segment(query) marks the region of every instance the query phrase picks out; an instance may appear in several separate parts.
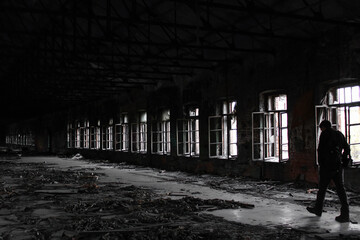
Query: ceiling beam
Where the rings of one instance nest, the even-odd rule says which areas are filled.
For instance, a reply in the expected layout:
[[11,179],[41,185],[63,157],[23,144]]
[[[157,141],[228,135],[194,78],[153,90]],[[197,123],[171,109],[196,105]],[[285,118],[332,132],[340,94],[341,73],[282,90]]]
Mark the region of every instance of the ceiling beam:
[[[195,3],[199,5],[210,8],[226,10],[236,11],[254,14],[254,13],[266,15],[271,16],[275,16],[290,19],[301,20],[313,22],[329,24],[334,25],[340,25],[354,27],[360,27],[360,22],[349,21],[329,19],[321,18],[317,16],[310,16],[284,12],[277,11],[273,9],[269,8],[265,8],[257,6],[254,3],[249,6],[229,4],[223,2],[207,1],[199,0]],[[171,0],[185,3],[189,3],[189,0]]]
[[[234,27],[227,29],[222,27],[216,28],[208,26],[204,26],[185,24],[170,22],[166,22],[152,19],[144,20],[137,18],[136,19],[123,17],[119,15],[114,16],[98,15],[94,15],[93,17],[99,19],[97,20],[106,22],[110,20],[113,24],[117,22],[122,24],[131,25],[136,24],[140,25],[144,25],[144,27],[161,26],[180,29],[197,32],[201,31],[210,32],[215,31],[221,33],[227,33],[235,35],[249,36],[256,37],[287,39],[306,41],[312,41],[312,39],[297,37],[260,32],[256,32],[245,30],[238,29],[234,30]],[[26,8],[10,6],[3,6],[0,11],[11,12],[29,13],[29,11],[33,14],[46,15],[50,17],[58,16],[72,17],[71,11],[46,10],[37,8],[34,8],[30,10]],[[214,6],[222,7],[223,9],[241,10],[246,11],[243,9],[238,6],[229,5],[225,4],[217,4]],[[328,20],[324,23],[335,24],[343,24],[351,26],[359,26],[359,24],[350,23],[344,22],[340,22]],[[296,17],[294,14],[295,19],[311,20],[315,21],[318,19],[312,19],[311,17],[301,16]],[[78,13],[77,18],[88,19],[88,14]],[[292,14],[284,14],[289,16],[287,17],[291,18]],[[232,9],[231,6],[235,7]]]
[[[197,58],[188,58],[176,56],[170,56],[164,57],[164,56],[146,55],[127,54],[119,53],[91,53],[85,50],[81,51],[77,51],[77,55],[91,56],[98,57],[119,57],[124,59],[129,58],[144,60],[151,60],[149,59],[156,60],[176,61],[193,62],[205,62],[209,63],[220,62],[234,62],[234,59],[230,58],[204,58],[200,56]],[[47,53],[59,53],[73,55],[75,54],[71,50],[55,49],[48,49],[39,47],[34,50]],[[27,50],[31,50],[31,47],[9,45],[7,44],[0,44],[0,48],[12,48],[18,50],[26,51]],[[269,54],[275,54],[271,51],[267,50],[249,50],[249,52],[254,52]],[[98,59],[100,62],[104,62],[104,60]],[[76,61],[75,57],[73,60]],[[110,60],[106,62],[110,62]]]
[[[233,46],[229,47],[214,46],[204,45],[196,45],[176,43],[176,47],[181,49],[200,50],[206,50],[227,51],[235,53],[246,52],[258,53],[269,54],[274,54],[274,50],[255,48],[242,48]],[[170,48],[174,48],[175,46],[173,42],[158,42],[138,41],[116,38],[110,40],[106,38],[95,37],[91,37],[91,41],[92,40],[98,43],[102,42],[106,44],[110,44],[113,45],[114,43],[121,46],[121,44],[127,44],[141,46],[163,47]],[[24,35],[36,37],[40,37],[44,36],[44,32],[38,31],[40,32],[34,31],[25,31],[9,29],[0,29],[0,32],[8,34],[20,35]],[[74,38],[81,40],[86,40],[90,39],[86,36],[76,36],[68,34],[56,33],[52,32],[47,35],[55,38],[59,38],[65,40],[74,40]],[[69,49],[69,51],[73,51],[73,49]],[[18,47],[21,48],[21,46]]]

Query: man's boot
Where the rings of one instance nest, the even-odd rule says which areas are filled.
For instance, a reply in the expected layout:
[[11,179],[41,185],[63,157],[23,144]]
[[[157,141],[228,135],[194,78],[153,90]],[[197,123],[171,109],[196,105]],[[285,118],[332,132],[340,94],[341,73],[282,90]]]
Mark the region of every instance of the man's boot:
[[350,220],[349,215],[342,215],[342,214],[338,216],[335,218],[336,221],[341,223],[350,222]]
[[322,210],[316,207],[308,207],[306,208],[308,212],[312,213],[320,217],[322,214]]
[[341,210],[341,214],[335,218],[336,221],[341,223],[350,222],[349,212],[348,208],[343,208],[342,206]]

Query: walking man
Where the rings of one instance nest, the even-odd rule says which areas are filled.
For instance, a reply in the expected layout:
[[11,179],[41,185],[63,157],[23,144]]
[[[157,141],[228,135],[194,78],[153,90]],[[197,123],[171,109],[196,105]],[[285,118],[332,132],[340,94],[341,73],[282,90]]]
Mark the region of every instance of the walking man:
[[318,148],[318,161],[320,169],[319,172],[320,177],[319,184],[319,190],[317,194],[316,202],[314,207],[307,207],[308,211],[318,216],[322,215],[324,201],[327,188],[332,179],[336,187],[337,193],[341,203],[341,214],[335,218],[336,221],[341,222],[349,222],[349,206],[344,184],[343,166],[342,159],[350,155],[350,148],[344,136],[341,132],[336,130],[331,127],[331,121],[325,120],[320,123],[321,133]]

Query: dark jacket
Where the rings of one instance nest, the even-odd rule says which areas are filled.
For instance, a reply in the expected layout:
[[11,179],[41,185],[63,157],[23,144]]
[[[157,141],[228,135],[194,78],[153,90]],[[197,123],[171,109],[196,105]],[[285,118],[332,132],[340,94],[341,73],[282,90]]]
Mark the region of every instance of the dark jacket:
[[339,131],[330,128],[325,130],[321,133],[320,137],[318,149],[318,161],[321,169],[335,170],[341,168],[342,164],[342,158],[350,154],[350,149],[349,145],[346,141],[344,135]]

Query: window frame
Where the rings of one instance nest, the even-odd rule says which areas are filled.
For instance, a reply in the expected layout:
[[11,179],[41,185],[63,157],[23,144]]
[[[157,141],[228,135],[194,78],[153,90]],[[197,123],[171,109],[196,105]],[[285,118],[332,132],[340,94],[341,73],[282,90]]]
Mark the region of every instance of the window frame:
[[74,147],[78,149],[80,149],[81,143],[82,142],[81,139],[81,127],[80,122],[76,122],[75,131],[75,145]]
[[101,122],[102,121],[98,120],[96,126],[91,126],[90,129],[90,149],[99,150],[101,150],[102,137],[101,128]]
[[147,112],[145,111],[140,111],[137,116],[136,119],[136,123],[131,123],[131,152],[138,153],[147,153]]
[[[182,119],[177,119],[176,127],[177,141],[177,156],[196,157],[200,157],[200,127],[199,112],[199,108],[195,107],[189,109],[188,116]],[[195,115],[191,116],[191,111],[195,111]]]
[[107,126],[102,126],[101,129],[102,130],[101,133],[101,148],[102,150],[106,150],[107,143],[106,140],[107,139],[106,132]]
[[[260,106],[261,111],[252,113],[252,161],[259,161],[281,163],[289,160],[289,142],[288,119],[288,114],[287,105],[288,98],[287,94],[280,92],[273,92],[269,94],[263,95],[262,107]],[[276,98],[281,96],[285,94],[286,100],[286,109],[280,107],[278,110],[276,107]],[[283,116],[285,116],[286,121],[283,120]]]
[[84,122],[84,133],[83,148],[85,149],[89,149],[90,147],[90,129],[89,122],[90,121],[86,120]]
[[108,124],[104,126],[102,126],[102,150],[113,150],[113,121],[114,120],[110,119]]
[[[315,106],[315,111],[316,119],[315,117],[316,134],[316,148],[319,142],[320,130],[319,125],[322,120],[329,120],[332,124],[333,128],[341,131],[344,135],[347,142],[349,143],[351,151],[350,153],[352,157],[353,161],[353,165],[360,165],[360,157],[358,157],[360,154],[354,154],[354,152],[359,152],[360,146],[360,140],[356,141],[352,141],[353,132],[352,128],[360,127],[360,119],[357,120],[357,122],[352,122],[352,117],[353,112],[350,110],[353,108],[358,108],[357,113],[360,113],[360,96],[357,96],[357,100],[353,101],[352,100],[353,89],[354,87],[358,88],[358,93],[360,93],[360,85],[356,84],[350,85],[341,85],[335,86],[331,88],[327,91],[327,101],[323,105],[319,105]],[[346,101],[345,96],[349,98],[349,92],[345,95],[345,90],[350,88],[351,89],[350,93],[351,97],[350,101]],[[338,95],[342,95],[344,99],[340,100]],[[318,154],[316,150],[316,161],[318,161]],[[340,90],[344,91],[342,94],[339,94]]]
[[98,126],[95,127],[96,140],[96,144],[95,149],[100,150],[101,150],[101,127],[99,122]]
[[160,120],[153,120],[151,124],[151,153],[153,154],[166,155],[170,155],[171,153],[171,137],[170,133],[171,129],[170,116],[170,110],[167,109],[162,111],[159,117]]
[[92,149],[97,149],[96,146],[96,128],[95,126],[91,126],[90,129],[90,134],[89,141],[90,139],[90,144],[89,148]]
[[[215,115],[209,116],[208,119],[208,134],[209,158],[228,159],[235,160],[238,155],[238,121],[236,113],[237,100],[222,100],[217,103],[215,107]],[[234,149],[232,149],[232,145],[236,145]],[[217,121],[217,123],[213,124],[212,121]],[[235,136],[231,135],[235,132]],[[233,138],[236,141],[232,141]],[[213,153],[215,149],[215,155]],[[235,125],[235,128],[232,127]],[[231,122],[234,121],[234,123]]]
[[119,151],[128,152],[129,150],[129,126],[128,115],[127,113],[123,113],[121,114],[120,115],[120,119],[118,123],[116,124],[115,125],[115,151]]

